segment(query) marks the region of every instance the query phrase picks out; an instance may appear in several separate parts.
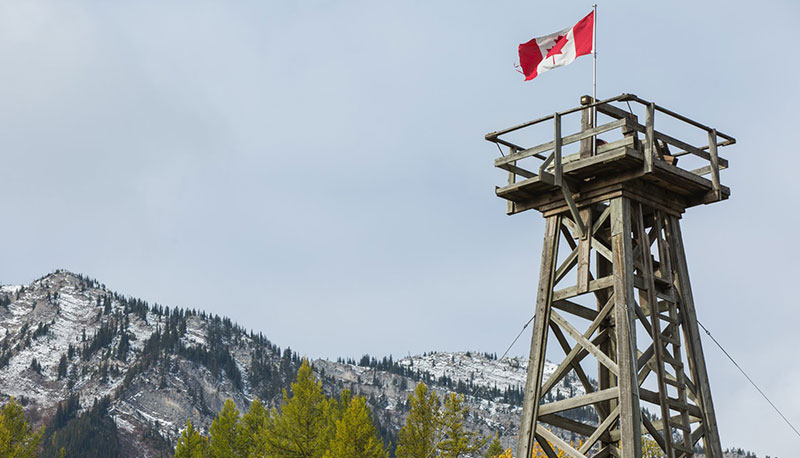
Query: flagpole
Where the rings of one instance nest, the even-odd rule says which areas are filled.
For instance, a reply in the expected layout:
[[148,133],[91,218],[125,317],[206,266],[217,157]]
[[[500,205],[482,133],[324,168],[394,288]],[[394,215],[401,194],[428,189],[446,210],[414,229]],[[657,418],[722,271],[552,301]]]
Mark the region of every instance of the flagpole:
[[[597,99],[597,53],[596,46],[597,24],[597,5],[596,2],[593,6],[593,27],[592,32],[593,68],[593,104]],[[596,127],[597,123],[597,118],[596,107],[592,107],[592,127]],[[592,156],[596,155],[596,138],[592,136]]]

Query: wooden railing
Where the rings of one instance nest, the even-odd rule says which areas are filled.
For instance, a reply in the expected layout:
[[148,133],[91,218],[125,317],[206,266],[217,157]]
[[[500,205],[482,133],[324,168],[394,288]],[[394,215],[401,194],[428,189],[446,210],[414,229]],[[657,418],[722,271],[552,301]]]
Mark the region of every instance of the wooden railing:
[[[563,146],[582,141],[581,158],[599,153],[601,149],[583,146],[596,144],[595,139],[598,135],[619,129],[623,136],[622,143],[631,142],[631,146],[640,145],[644,154],[644,174],[653,173],[653,160],[661,160],[658,152],[661,145],[670,145],[677,148],[677,152],[669,152],[669,156],[676,158],[687,155],[699,158],[709,164],[688,171],[699,176],[710,174],[714,192],[720,197],[720,170],[728,168],[728,161],[718,155],[718,148],[733,144],[737,141],[732,137],[677,113],[631,94],[624,94],[601,101],[593,101],[587,97],[583,98],[590,103],[527,122],[516,126],[487,134],[486,140],[508,148],[509,153],[495,160],[495,166],[509,172],[509,184],[515,183],[518,175],[526,179],[539,176],[541,180],[563,187]],[[692,145],[655,129],[656,112],[679,121],[685,125],[707,132],[707,143],[699,146]],[[553,120],[553,140],[531,147],[519,145],[503,137],[510,133]],[[581,131],[562,137],[562,117],[581,112],[584,116]],[[611,118],[610,122],[593,126],[587,113],[594,109],[599,114]],[[521,161],[533,158],[541,160],[537,174],[520,165]],[[641,105],[645,112],[645,125],[640,124],[630,103]],[[644,141],[640,143],[636,133],[644,133]],[[615,106],[624,103],[628,110]]]

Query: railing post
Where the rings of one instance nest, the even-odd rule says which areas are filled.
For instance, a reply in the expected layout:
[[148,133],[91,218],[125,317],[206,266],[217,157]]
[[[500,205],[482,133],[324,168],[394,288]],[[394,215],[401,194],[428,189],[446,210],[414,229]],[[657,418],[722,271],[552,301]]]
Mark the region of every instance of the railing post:
[[709,148],[711,167],[711,175],[713,187],[717,200],[721,200],[719,169],[719,164],[717,146],[717,134],[716,129],[712,129],[708,132],[709,144]]
[[[594,150],[593,145],[595,142],[595,137],[591,137],[580,140],[580,157],[581,159],[590,157],[594,155]],[[593,109],[586,108],[581,111],[581,131],[584,132],[594,127],[593,118]],[[586,105],[594,102],[595,101],[588,96],[583,96],[581,99],[581,104]]]
[[[516,173],[509,170],[508,175],[508,185],[514,184],[516,181]],[[513,214],[515,207],[515,203],[509,199],[507,202],[507,214]],[[509,155],[515,154],[518,150],[514,147],[509,147]],[[516,166],[516,161],[512,162],[512,166]]]
[[651,173],[653,169],[653,159],[655,152],[654,124],[655,106],[654,102],[647,105],[646,116],[645,148],[644,155],[645,153],[644,162],[644,173]]
[[554,116],[554,183],[556,186],[560,186],[562,182],[562,155],[561,120],[561,115],[557,112]]

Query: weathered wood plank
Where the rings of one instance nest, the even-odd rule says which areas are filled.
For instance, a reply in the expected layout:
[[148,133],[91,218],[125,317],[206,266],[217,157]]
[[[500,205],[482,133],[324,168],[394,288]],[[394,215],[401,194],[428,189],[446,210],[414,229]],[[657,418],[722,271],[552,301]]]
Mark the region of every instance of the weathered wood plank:
[[652,173],[653,169],[653,158],[655,154],[655,148],[654,141],[655,141],[654,120],[655,110],[653,102],[647,105],[646,114],[645,140],[644,157],[644,173]]
[[551,320],[557,324],[579,344],[594,356],[616,375],[619,375],[619,368],[616,363],[586,338],[566,320],[557,313],[554,310],[551,314]]
[[598,312],[589,308],[565,299],[554,301],[552,305],[553,307],[579,317],[592,321],[596,319]]
[[[601,289],[613,287],[614,279],[613,275],[595,280],[590,280],[587,292],[593,292]],[[577,296],[584,293],[579,293],[576,286],[570,287],[555,291],[553,297],[553,301],[567,299]]]
[[561,216],[555,216],[547,219],[546,224],[536,308],[531,341],[529,360],[523,404],[523,409],[517,449],[517,456],[529,456],[533,447],[535,427],[539,413],[539,402],[546,355],[547,338],[550,319],[551,306],[553,299],[553,281],[559,242],[559,229],[561,225]]
[[704,357],[690,283],[683,241],[678,219],[673,217],[667,217],[667,239],[671,244],[673,267],[675,269],[680,290],[681,300],[679,304],[680,313],[683,318],[683,328],[688,343],[687,348],[687,355],[692,371],[692,379],[695,381],[701,403],[702,414],[696,415],[702,417],[705,429],[704,442],[704,447],[710,458],[723,457],[717,424]]
[[712,129],[708,134],[709,140],[709,152],[712,171],[711,175],[714,191],[717,195],[718,199],[721,199],[720,190],[720,177],[719,173],[720,167],[717,146],[717,137],[716,130]]
[[579,452],[586,454],[604,434],[609,436],[608,431],[613,425],[619,417],[619,407],[617,407],[601,422],[595,430],[586,440],[580,448]]
[[[701,410],[698,406],[689,404],[683,404],[678,400],[674,398],[669,398],[668,401],[670,406],[674,406],[676,410],[680,408],[687,410],[690,415],[702,418]],[[639,392],[641,399],[654,404],[659,404],[660,402],[659,396],[656,392],[640,387]]]
[[[591,156],[593,151],[593,146],[592,138],[585,138],[580,141],[580,147],[579,152],[580,158],[587,158]],[[591,109],[585,109],[581,111],[581,131],[587,131],[593,127],[593,122]]]
[[[585,351],[581,345],[575,345],[544,384],[541,389],[541,393],[546,393],[550,391],[554,385],[560,381],[574,362],[579,362],[581,358],[581,350]],[[584,333],[584,337],[589,338],[598,328],[613,309],[613,302],[610,298],[605,305],[600,311],[597,316]],[[593,341],[593,345],[604,339],[605,334],[601,333]]]
[[641,425],[637,373],[635,366],[636,341],[633,311],[630,305],[633,301],[633,259],[631,234],[630,201],[625,198],[616,198],[611,201],[612,244],[614,261],[613,266],[615,309],[615,327],[617,338],[617,364],[621,371],[619,375],[620,407],[620,420],[621,442],[627,445],[621,451],[623,458],[639,458],[641,454]]
[[547,440],[540,435],[535,433],[535,438],[544,452],[548,458],[559,458],[556,453],[549,444]]
[[561,451],[568,456],[574,458],[587,458],[584,454],[575,449],[559,437],[548,430],[541,425],[537,425],[536,433],[541,436],[546,440],[552,443]]
[[[629,122],[625,119],[621,119],[585,131],[563,137],[558,136],[561,146],[565,146],[579,141],[583,139],[598,135],[618,128]],[[494,164],[496,166],[521,160],[535,155],[554,150],[556,143],[555,139],[553,141],[520,151],[515,154],[495,159]]]
[[[574,360],[571,363],[572,368],[576,373],[584,388],[586,393],[590,393],[596,391],[591,381],[585,373],[579,362]],[[556,337],[566,356],[571,353],[572,349],[563,333],[559,327],[553,323],[551,323],[551,329]],[[604,417],[607,413],[601,404],[595,404],[594,406]]]
[[[525,178],[534,178],[538,176],[536,173],[527,170],[518,166],[514,162],[509,164],[504,164],[498,167],[509,172],[519,175]],[[516,181],[512,181],[507,184],[514,184]]]
[[576,248],[566,257],[562,263],[558,268],[555,276],[554,285],[557,285],[564,276],[577,264],[578,258],[578,249]]
[[562,144],[563,140],[561,136],[561,115],[555,113],[554,118],[554,167],[555,185],[562,186],[563,182],[562,169]]
[[612,254],[611,250],[607,247],[600,241],[593,237],[591,240],[591,244],[592,248],[594,248],[597,253],[605,258],[610,261],[613,261]]
[[[650,333],[653,340],[654,355],[656,370],[655,369],[660,402],[661,418],[669,418],[669,407],[667,401],[668,395],[665,381],[664,356],[664,348],[661,339],[661,321],[659,317],[658,302],[655,292],[655,286],[650,247],[650,238],[645,230],[642,204],[637,202],[636,221],[637,228],[636,234],[639,239],[639,244],[643,261],[642,273],[648,290],[643,291],[642,297],[650,307],[650,315],[652,328]],[[666,453],[668,457],[674,456],[672,434],[665,430],[664,439]]]
[[654,424],[648,419],[646,415],[641,416],[643,424],[648,432],[657,443],[662,450],[666,451],[666,447],[664,439],[659,430],[661,428],[656,428]]
[[[540,421],[556,427],[563,429],[585,436],[589,436],[595,432],[596,428],[588,424],[579,422],[556,414],[550,414],[548,415],[542,415],[539,417]],[[610,440],[610,435],[606,435],[605,438]]]

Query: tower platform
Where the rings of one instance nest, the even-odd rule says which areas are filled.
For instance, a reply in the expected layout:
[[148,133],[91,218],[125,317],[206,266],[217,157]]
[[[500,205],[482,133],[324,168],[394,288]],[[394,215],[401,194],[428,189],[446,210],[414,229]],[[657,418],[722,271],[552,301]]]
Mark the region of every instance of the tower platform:
[[[508,184],[495,190],[498,196],[509,201],[508,214],[535,209],[546,215],[564,210],[571,197],[578,206],[604,201],[614,194],[635,197],[672,214],[680,214],[688,207],[716,202],[730,197],[730,189],[719,182],[719,171],[728,167],[728,161],[718,155],[718,148],[736,143],[734,138],[634,95],[624,94],[613,98],[593,103],[589,97],[583,96],[581,106],[486,135],[487,140],[508,148],[508,153],[494,161],[495,166],[509,172]],[[554,135],[547,141],[531,147],[522,146],[516,139],[510,139],[549,121],[554,125]],[[656,129],[655,113],[665,114],[664,126],[683,131],[688,127],[697,131],[705,142],[700,146],[694,146]],[[580,131],[569,135],[561,135],[566,116],[581,113]],[[591,109],[605,120],[594,128],[591,124]],[[644,111],[645,123],[641,124],[632,104]],[[578,151],[568,154],[569,145],[578,146]],[[565,199],[563,189],[568,190],[571,195]],[[693,159],[695,167],[685,167],[684,163],[691,165]],[[593,137],[596,145],[592,148]]]

